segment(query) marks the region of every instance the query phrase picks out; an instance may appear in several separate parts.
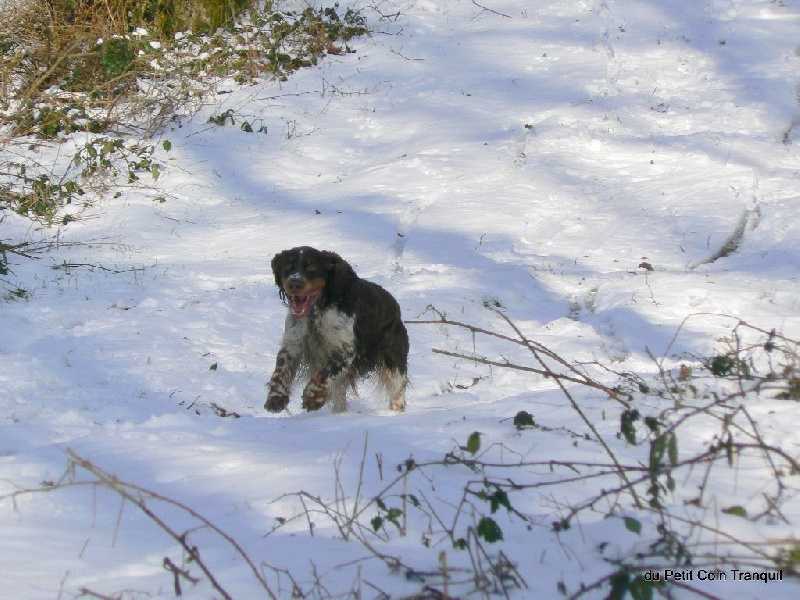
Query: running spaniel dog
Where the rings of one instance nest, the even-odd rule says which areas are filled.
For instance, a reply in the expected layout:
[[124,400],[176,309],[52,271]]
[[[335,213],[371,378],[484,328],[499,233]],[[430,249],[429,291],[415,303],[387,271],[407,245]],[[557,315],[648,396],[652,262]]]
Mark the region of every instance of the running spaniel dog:
[[288,306],[284,335],[277,356],[275,370],[271,378],[265,408],[271,412],[279,412],[289,405],[291,387],[299,372],[306,371],[311,375],[302,395],[302,407],[307,410],[318,410],[329,401],[334,412],[346,411],[346,391],[361,377],[376,372],[389,397],[391,410],[404,411],[407,380],[408,335],[401,318],[400,307],[391,294],[378,285],[358,277],[351,266],[337,254],[308,247],[298,247],[276,254],[271,264],[281,300]]

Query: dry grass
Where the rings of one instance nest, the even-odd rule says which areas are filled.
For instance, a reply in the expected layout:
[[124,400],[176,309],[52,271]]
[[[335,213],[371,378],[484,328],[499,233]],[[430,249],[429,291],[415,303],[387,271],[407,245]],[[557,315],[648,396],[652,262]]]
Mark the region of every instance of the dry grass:
[[[196,111],[213,93],[217,83],[231,77],[241,84],[261,78],[287,78],[294,70],[314,64],[325,55],[349,52],[348,40],[368,32],[363,18],[358,11],[308,7],[299,12],[277,10],[271,1],[241,0],[101,0],[20,0],[0,4],[0,151],[0,204],[48,223],[58,222],[61,206],[77,201],[89,183],[82,172],[53,173],[7,151],[12,142],[24,147],[33,139],[60,142],[76,134],[83,136],[77,144],[87,146],[86,152],[75,156],[76,165],[99,143],[122,149],[121,138],[148,139],[170,119]],[[99,165],[107,165],[110,174],[125,172],[129,157],[110,154]],[[91,169],[94,180],[102,179],[96,169]]]

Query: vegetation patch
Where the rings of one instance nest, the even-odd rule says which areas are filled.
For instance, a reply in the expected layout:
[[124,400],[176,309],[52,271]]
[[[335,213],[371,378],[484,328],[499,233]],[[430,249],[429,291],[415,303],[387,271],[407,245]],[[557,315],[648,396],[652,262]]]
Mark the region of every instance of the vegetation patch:
[[314,64],[327,55],[351,52],[350,40],[368,33],[365,19],[357,10],[310,6],[298,11],[280,9],[277,3],[246,0],[127,0],[56,2],[34,0],[2,4],[0,27],[0,149],[6,150],[10,144],[29,145],[20,155],[27,156],[42,143],[72,141],[76,146],[73,168],[57,173],[28,159],[0,161],[0,205],[49,224],[62,222],[56,218],[63,205],[79,202],[89,184],[122,174],[130,183],[146,171],[157,177],[159,163],[143,142],[131,149],[123,139],[149,139],[168,119],[197,110],[224,78],[243,84],[263,78],[285,79],[295,70]]

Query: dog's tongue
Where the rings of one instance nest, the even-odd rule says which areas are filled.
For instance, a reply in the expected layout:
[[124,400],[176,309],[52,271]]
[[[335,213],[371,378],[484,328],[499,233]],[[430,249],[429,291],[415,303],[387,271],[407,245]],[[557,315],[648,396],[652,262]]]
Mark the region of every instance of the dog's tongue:
[[319,291],[315,291],[304,295],[295,295],[289,296],[289,307],[294,317],[305,317],[309,312],[316,298],[319,294]]

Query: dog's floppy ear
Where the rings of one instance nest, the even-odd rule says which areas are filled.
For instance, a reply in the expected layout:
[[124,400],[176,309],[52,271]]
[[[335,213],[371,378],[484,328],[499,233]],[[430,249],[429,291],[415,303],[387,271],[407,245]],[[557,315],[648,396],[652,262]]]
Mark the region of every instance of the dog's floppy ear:
[[328,270],[328,281],[326,287],[327,292],[335,297],[340,297],[357,277],[352,267],[343,259],[338,254],[328,251],[322,251]]
[[286,251],[284,251],[274,256],[271,262],[271,266],[276,285],[279,290],[279,296],[284,304],[286,302],[286,297],[281,278],[279,274],[282,269],[283,263],[286,257]]

